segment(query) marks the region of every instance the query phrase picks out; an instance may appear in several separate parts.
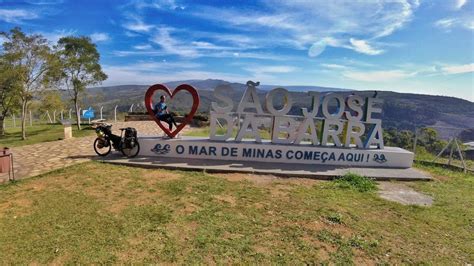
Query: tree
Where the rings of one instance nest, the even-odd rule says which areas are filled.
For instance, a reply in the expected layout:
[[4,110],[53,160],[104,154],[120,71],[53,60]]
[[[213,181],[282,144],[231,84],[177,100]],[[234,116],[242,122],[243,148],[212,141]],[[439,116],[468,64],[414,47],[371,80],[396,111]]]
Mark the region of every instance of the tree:
[[425,147],[428,152],[434,153],[440,151],[446,143],[438,138],[438,133],[435,129],[427,127],[420,129],[419,136],[419,141],[421,145]]
[[[77,121],[80,121],[79,104],[78,105],[80,94],[84,92],[87,86],[96,85],[107,79],[107,75],[103,72],[99,63],[100,55],[97,50],[96,45],[92,43],[90,38],[82,36],[83,37],[63,37],[58,42],[58,53],[62,71],[62,78],[73,100],[76,113]],[[79,131],[81,128],[79,123],[77,124]]]
[[33,93],[45,87],[48,83],[52,81],[51,74],[51,68],[54,57],[48,44],[46,39],[41,36],[36,34],[28,35],[22,32],[20,28],[13,28],[9,33],[1,31],[0,36],[7,40],[3,44],[3,48],[4,52],[3,56],[5,61],[13,67],[17,73],[18,82],[20,82],[18,93],[21,104],[21,118],[22,140],[26,140],[26,121],[28,106],[29,102],[33,99]]
[[413,144],[414,134],[410,131],[406,130],[398,131],[397,129],[391,128],[383,132],[385,144],[388,146],[393,146],[400,147],[406,149],[411,149],[413,148]]
[[20,84],[18,75],[19,71],[14,67],[6,62],[5,58],[2,56],[0,59],[0,135],[5,135],[5,131],[3,126],[5,117],[13,112],[19,105],[19,92]]
[[60,111],[64,109],[65,107],[64,103],[61,98],[61,94],[56,90],[48,90],[42,92],[40,97],[39,108],[38,108],[41,113],[43,113],[47,111],[52,111],[56,110]]

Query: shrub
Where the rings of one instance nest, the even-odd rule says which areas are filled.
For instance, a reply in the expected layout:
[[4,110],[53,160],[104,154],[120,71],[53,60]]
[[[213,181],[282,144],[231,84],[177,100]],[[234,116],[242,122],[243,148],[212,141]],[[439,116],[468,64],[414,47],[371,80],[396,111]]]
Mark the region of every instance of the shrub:
[[346,189],[352,189],[361,192],[367,192],[376,190],[376,183],[371,179],[367,177],[352,173],[348,173],[338,178],[334,181],[336,187]]
[[337,213],[331,213],[327,216],[326,217],[327,220],[332,223],[337,224],[341,224],[343,223],[343,219],[342,214],[335,212]]

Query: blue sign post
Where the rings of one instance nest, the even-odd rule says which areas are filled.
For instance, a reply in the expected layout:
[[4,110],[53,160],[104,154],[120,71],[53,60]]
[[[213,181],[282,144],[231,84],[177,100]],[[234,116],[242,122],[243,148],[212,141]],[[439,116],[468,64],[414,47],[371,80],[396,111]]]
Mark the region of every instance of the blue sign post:
[[89,107],[87,110],[83,110],[82,117],[87,119],[89,120],[89,124],[90,124],[90,120],[95,117],[95,114],[93,109],[91,108],[93,107]]

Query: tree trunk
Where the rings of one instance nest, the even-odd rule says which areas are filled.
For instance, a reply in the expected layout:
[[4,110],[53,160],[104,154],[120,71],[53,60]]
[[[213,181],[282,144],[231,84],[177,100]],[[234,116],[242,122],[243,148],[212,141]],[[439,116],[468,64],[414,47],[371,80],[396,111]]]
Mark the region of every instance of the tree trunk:
[[74,100],[75,108],[76,112],[77,126],[78,130],[81,130],[80,119],[80,113],[78,104],[77,97]]
[[20,139],[25,140],[26,140],[26,122],[27,104],[27,100],[23,100],[22,103],[21,118],[21,122],[22,138]]
[[3,136],[5,135],[4,120],[4,116],[2,115],[0,115],[0,135]]

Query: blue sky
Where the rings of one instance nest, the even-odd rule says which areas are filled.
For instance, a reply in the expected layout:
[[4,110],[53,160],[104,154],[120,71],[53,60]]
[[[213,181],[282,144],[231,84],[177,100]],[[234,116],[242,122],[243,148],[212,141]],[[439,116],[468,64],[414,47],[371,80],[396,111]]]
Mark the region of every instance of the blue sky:
[[265,84],[292,85],[313,85],[357,89],[371,89],[453,96],[474,101],[474,0],[367,0],[355,1],[291,0],[230,1],[224,0],[202,1],[177,0],[133,1],[75,1],[69,0],[8,1],[0,0],[0,30],[4,31],[18,25],[27,33],[41,33],[53,43],[64,35],[88,35],[96,43],[101,54],[101,63],[109,78],[103,85],[131,84],[149,84],[175,80],[216,78],[244,83],[248,80],[260,81]]

